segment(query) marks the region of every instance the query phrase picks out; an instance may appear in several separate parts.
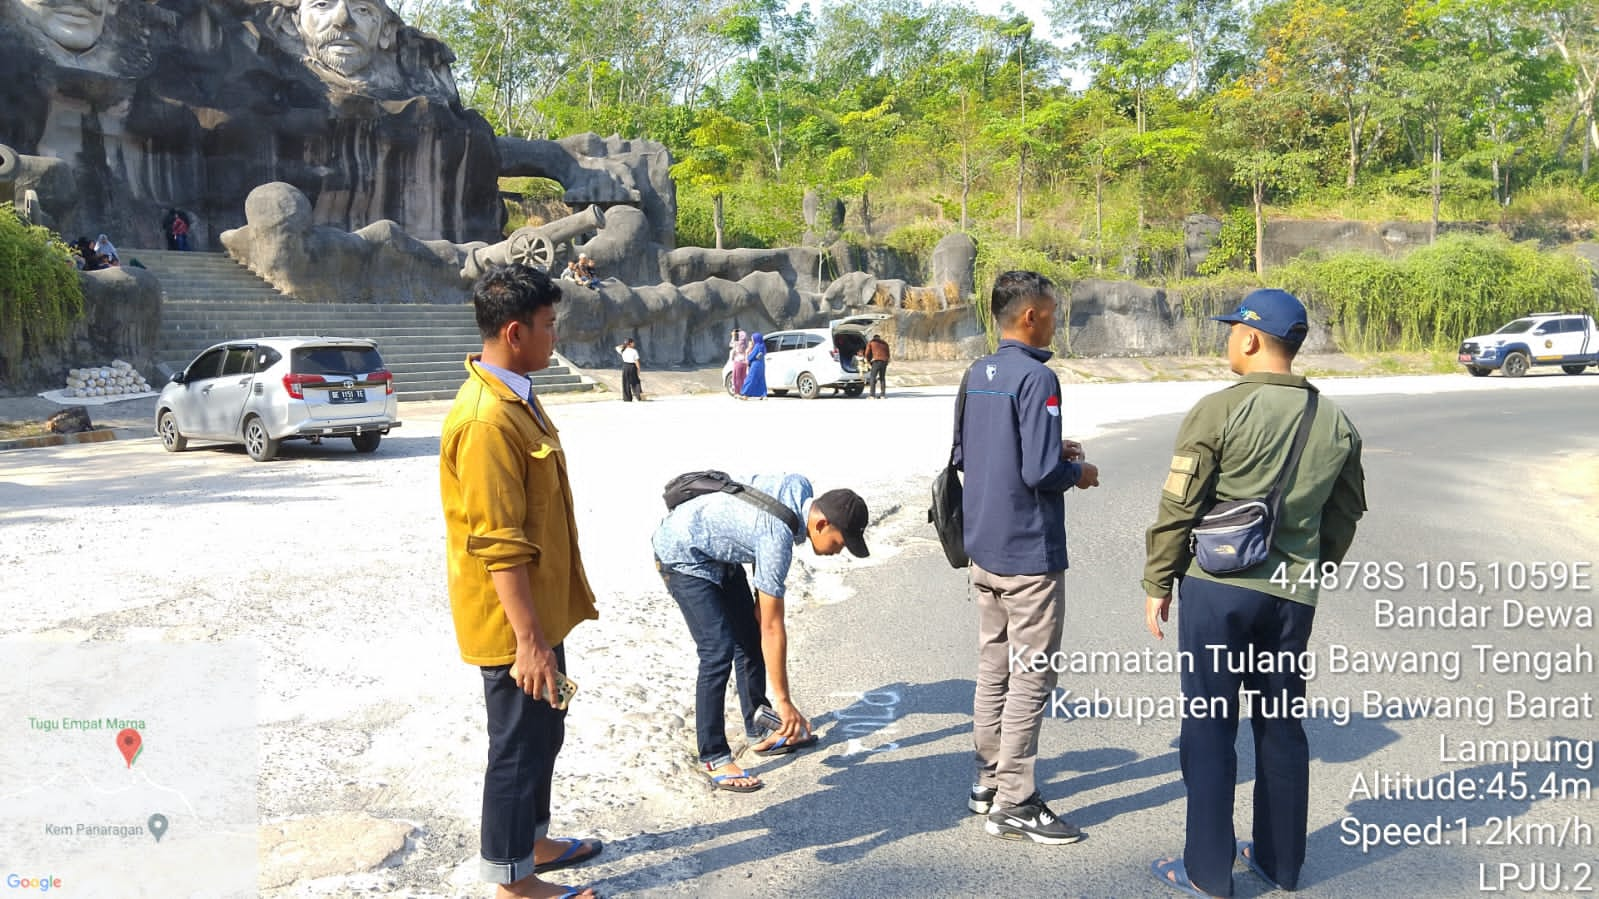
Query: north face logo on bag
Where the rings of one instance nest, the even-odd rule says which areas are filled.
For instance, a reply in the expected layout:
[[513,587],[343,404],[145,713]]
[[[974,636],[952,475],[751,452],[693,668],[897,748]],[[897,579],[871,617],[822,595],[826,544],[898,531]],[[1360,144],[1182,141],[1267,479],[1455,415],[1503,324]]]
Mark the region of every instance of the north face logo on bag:
[[997,374],[997,365],[993,364],[986,365],[985,372],[988,380],[992,381]]

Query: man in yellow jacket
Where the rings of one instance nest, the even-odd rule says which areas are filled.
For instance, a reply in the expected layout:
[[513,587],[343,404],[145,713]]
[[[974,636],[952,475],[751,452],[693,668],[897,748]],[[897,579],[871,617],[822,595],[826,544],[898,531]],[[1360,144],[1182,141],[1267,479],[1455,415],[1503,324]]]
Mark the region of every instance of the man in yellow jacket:
[[496,897],[594,897],[593,891],[573,889],[541,881],[537,874],[585,861],[601,852],[600,841],[549,838],[553,767],[564,738],[564,704],[557,700],[566,662],[562,641],[577,623],[598,617],[580,557],[570,486],[558,432],[534,394],[527,374],[547,367],[555,344],[555,308],[562,294],[544,272],[518,264],[492,269],[473,286],[473,306],[484,341],[482,354],[467,359],[468,379],[458,392],[441,435],[440,480],[447,539],[449,594],[461,658],[482,670],[490,747],[482,805],[481,866],[483,879],[499,885]]

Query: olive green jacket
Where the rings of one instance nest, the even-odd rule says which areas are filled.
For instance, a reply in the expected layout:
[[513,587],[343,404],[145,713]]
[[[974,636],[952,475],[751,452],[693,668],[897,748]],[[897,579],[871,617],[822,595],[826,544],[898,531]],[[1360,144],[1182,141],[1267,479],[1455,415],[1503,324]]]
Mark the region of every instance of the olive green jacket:
[[1232,575],[1211,575],[1192,562],[1190,531],[1211,506],[1220,501],[1265,498],[1285,465],[1312,384],[1299,375],[1257,373],[1244,376],[1239,383],[1199,400],[1182,423],[1160,499],[1156,522],[1147,532],[1143,588],[1147,597],[1168,598],[1178,577],[1196,577],[1255,590],[1314,606],[1318,597],[1316,572],[1320,563],[1342,561],[1353,540],[1358,520],[1366,509],[1360,435],[1339,407],[1323,396],[1296,471],[1288,482],[1269,557],[1257,566]]

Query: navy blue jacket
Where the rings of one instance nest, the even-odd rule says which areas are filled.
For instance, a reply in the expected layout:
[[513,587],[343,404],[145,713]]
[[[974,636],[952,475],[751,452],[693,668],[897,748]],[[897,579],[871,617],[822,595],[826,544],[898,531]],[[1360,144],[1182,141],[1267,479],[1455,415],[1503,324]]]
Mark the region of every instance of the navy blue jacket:
[[1061,459],[1060,387],[1057,375],[1044,364],[1053,354],[1010,339],[1001,341],[996,353],[976,360],[967,375],[964,421],[955,423],[954,462],[965,473],[963,501],[965,547],[970,558],[984,569],[999,575],[1030,575],[1065,570],[1068,566],[1064,514],[1064,493],[1081,478],[1081,465]]

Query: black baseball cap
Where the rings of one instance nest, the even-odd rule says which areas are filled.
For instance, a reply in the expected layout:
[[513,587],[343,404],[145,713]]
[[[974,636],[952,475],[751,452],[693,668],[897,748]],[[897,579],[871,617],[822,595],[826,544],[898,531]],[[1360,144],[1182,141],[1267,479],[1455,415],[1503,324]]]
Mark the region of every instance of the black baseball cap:
[[813,505],[827,520],[843,534],[846,548],[856,557],[868,557],[869,551],[864,539],[864,531],[869,521],[869,511],[863,499],[851,489],[835,489],[822,494],[813,501]]

